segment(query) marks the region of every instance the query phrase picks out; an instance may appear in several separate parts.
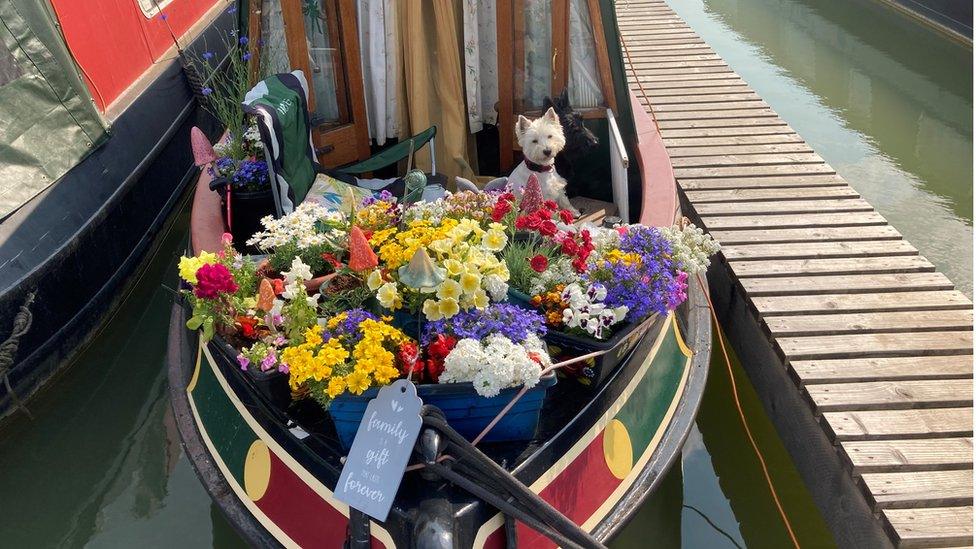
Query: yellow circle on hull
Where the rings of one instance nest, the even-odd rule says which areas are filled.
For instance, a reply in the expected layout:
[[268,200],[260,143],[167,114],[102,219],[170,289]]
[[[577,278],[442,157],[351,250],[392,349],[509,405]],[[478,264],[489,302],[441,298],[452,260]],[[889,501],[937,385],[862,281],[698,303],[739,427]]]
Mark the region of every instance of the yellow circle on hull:
[[244,468],[244,488],[249,497],[254,501],[260,500],[264,495],[268,487],[270,481],[271,463],[270,450],[262,440],[256,439],[249,448],[245,461]]
[[617,419],[613,419],[607,426],[603,435],[603,443],[604,455],[608,468],[617,479],[624,479],[633,467],[633,453],[631,441],[626,426]]

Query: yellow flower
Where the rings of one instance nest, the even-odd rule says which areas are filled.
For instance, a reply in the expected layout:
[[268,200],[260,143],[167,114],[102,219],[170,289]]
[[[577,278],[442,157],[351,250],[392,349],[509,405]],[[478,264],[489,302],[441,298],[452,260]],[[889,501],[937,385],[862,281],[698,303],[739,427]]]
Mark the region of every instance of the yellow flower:
[[428,320],[433,321],[439,320],[445,316],[440,311],[439,303],[431,299],[426,299],[423,304],[423,313]]
[[389,282],[382,285],[377,293],[377,298],[381,305],[386,308],[392,310],[396,310],[402,306],[402,300],[395,284],[391,282]]
[[441,314],[445,318],[450,318],[457,314],[460,310],[459,305],[457,300],[452,298],[441,299],[438,305],[438,308]]
[[346,383],[344,378],[339,376],[335,376],[330,379],[326,392],[330,398],[334,398],[346,390]]
[[464,293],[470,295],[475,293],[481,286],[481,277],[479,274],[468,271],[461,276],[460,285]]
[[203,265],[217,263],[217,258],[216,254],[209,252],[202,252],[198,257],[181,257],[178,268],[180,277],[187,282],[195,285],[198,281],[196,275],[197,272]]
[[359,395],[369,388],[371,382],[369,377],[366,373],[356,370],[346,376],[345,377],[344,381],[349,391],[354,394]]
[[503,231],[491,229],[486,234],[483,240],[483,244],[486,249],[496,252],[501,251],[507,243],[507,236]]
[[459,276],[464,270],[464,266],[461,262],[456,259],[448,259],[443,262],[443,265],[447,272],[451,276]]
[[462,292],[462,287],[458,282],[452,279],[448,278],[439,286],[436,293],[437,297],[443,300],[446,299],[452,299],[457,300],[460,296]]
[[395,367],[389,366],[383,366],[377,368],[373,375],[374,375],[375,379],[378,384],[385,385],[399,376],[400,372]]
[[480,289],[476,291],[473,297],[473,303],[475,308],[481,309],[485,309],[489,304],[489,298],[487,294],[484,289]]
[[315,346],[320,344],[324,341],[321,336],[322,331],[322,327],[317,324],[307,329],[305,333],[305,343],[309,345]]
[[378,268],[370,273],[367,279],[367,286],[371,291],[375,291],[383,284],[383,280],[381,272]]

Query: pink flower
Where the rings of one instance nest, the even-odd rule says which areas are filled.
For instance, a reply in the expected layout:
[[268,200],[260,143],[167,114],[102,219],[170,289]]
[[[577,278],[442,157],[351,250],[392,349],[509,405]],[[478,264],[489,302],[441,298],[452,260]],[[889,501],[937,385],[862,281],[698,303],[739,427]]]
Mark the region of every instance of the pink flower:
[[221,242],[224,247],[228,246],[232,244],[233,238],[232,234],[226,232],[222,234],[221,238]]
[[229,271],[224,265],[218,263],[216,264],[205,264],[198,269],[196,274],[198,282],[194,291],[195,295],[199,298],[206,299],[216,299],[220,293],[232,293],[237,291],[238,287]]

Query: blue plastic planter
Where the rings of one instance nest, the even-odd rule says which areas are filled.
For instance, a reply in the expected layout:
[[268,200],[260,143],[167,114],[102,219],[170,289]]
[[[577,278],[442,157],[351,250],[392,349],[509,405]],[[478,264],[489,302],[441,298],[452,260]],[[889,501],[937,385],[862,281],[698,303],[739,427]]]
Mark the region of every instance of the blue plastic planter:
[[[510,401],[521,387],[505,389],[499,395],[489,398],[480,397],[475,391],[471,382],[466,383],[428,384],[418,385],[418,394],[425,404],[436,406],[443,411],[450,425],[467,439],[472,441]],[[534,436],[539,420],[540,413],[547,390],[556,383],[556,375],[550,374],[541,379],[537,385],[528,391],[484,438],[485,442],[500,442],[530,440]],[[349,451],[369,401],[377,396],[379,388],[373,388],[358,396],[345,394],[334,399],[330,405],[329,412],[333,419],[343,449]]]

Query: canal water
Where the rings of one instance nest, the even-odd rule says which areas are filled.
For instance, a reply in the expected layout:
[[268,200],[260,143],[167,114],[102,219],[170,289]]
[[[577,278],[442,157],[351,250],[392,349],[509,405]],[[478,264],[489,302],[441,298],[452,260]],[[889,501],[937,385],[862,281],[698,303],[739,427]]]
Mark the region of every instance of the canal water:
[[[972,230],[972,154],[971,51],[874,4],[872,0],[841,2],[826,0],[673,0],[672,6],[817,150],[929,258],[971,296]],[[18,414],[0,429],[0,547],[241,547],[241,542],[211,503],[182,452],[168,402],[164,359],[171,293],[163,286],[175,283],[175,262],[186,240],[185,210],[165,237],[127,301],[77,362],[31,403],[33,422]],[[731,395],[729,374],[716,345],[704,402],[682,458],[611,547],[784,547],[790,543],[742,427]],[[804,548],[831,546],[829,534],[738,363],[732,365],[742,405],[790,520]]]

